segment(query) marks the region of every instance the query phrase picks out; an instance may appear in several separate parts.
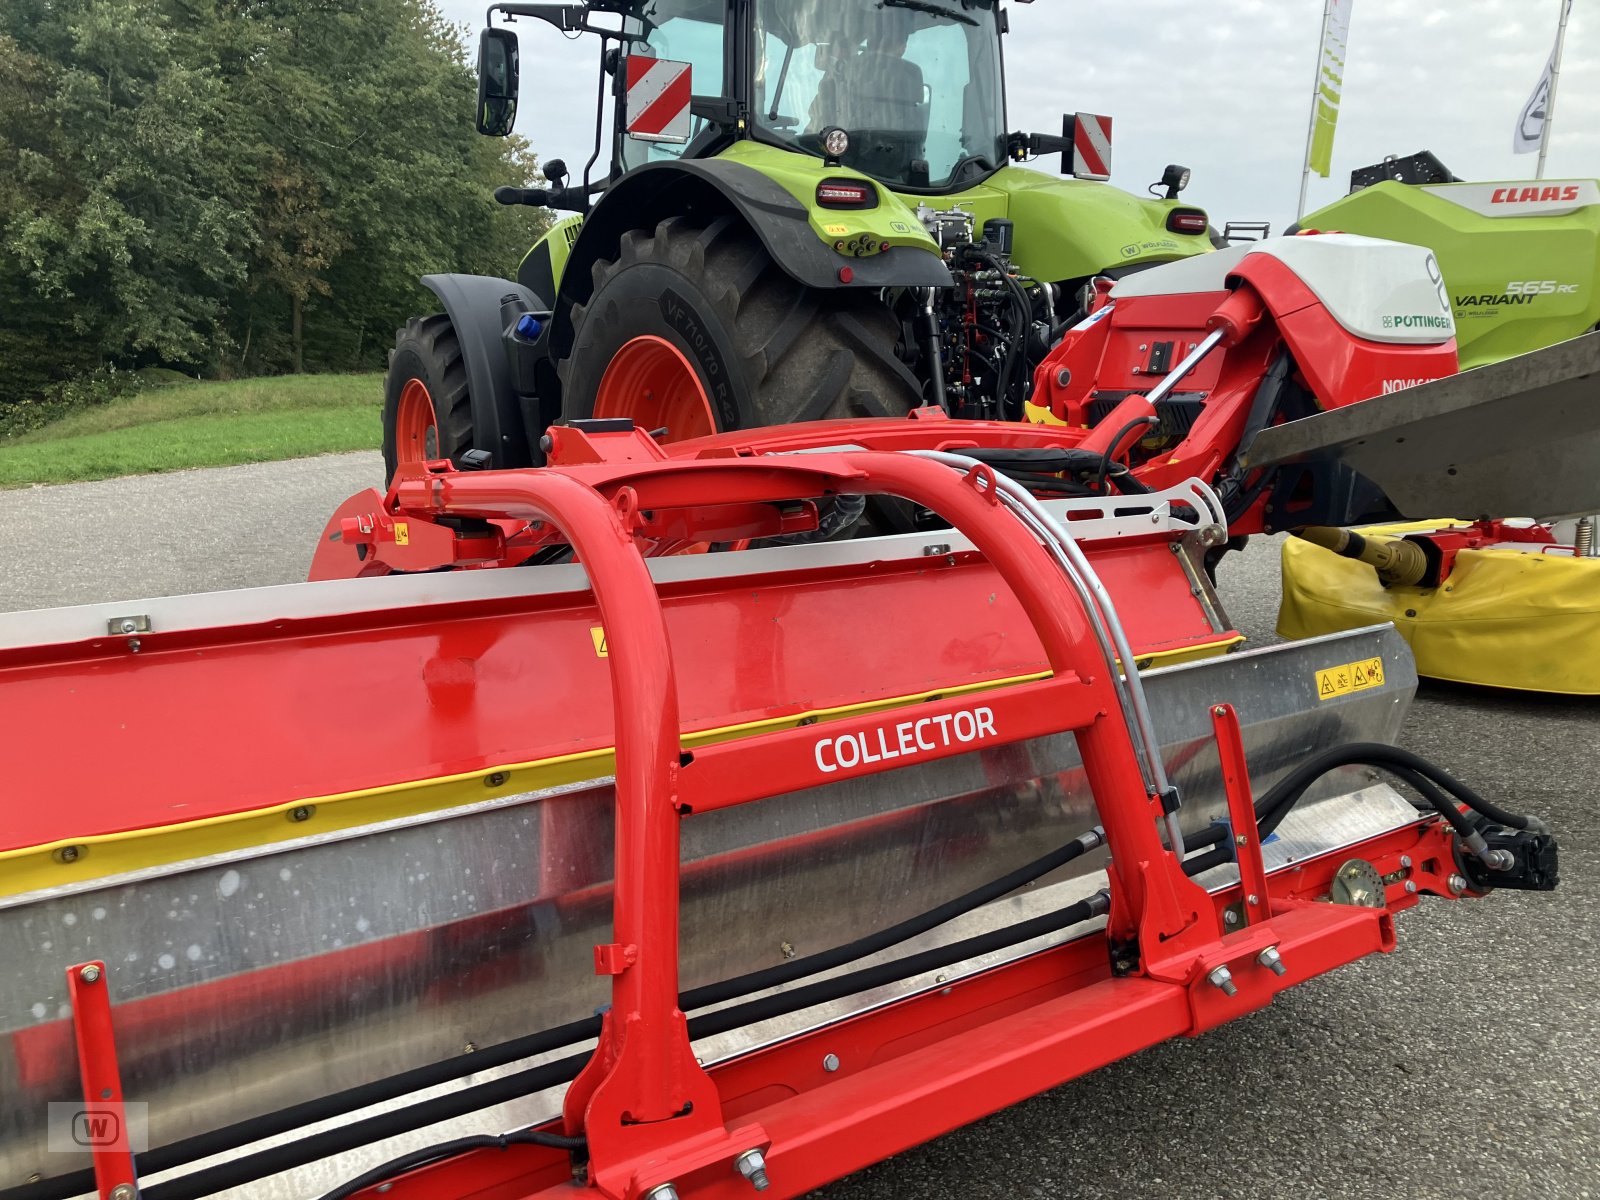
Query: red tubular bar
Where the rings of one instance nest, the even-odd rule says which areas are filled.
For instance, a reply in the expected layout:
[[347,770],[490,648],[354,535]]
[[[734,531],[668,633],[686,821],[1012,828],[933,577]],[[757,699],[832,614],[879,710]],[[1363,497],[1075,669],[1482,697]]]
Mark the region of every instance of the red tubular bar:
[[[567,1092],[565,1127],[588,1137],[591,1181],[605,1195],[632,1199],[666,1180],[662,1170],[692,1170],[771,1143],[759,1125],[726,1130],[717,1087],[693,1059],[683,1014],[677,1009],[680,744],[676,685],[659,598],[632,535],[645,510],[701,503],[780,501],[827,494],[893,495],[933,509],[967,537],[1012,590],[1034,628],[1055,675],[1044,690],[1077,689],[1080,699],[1050,713],[1050,732],[1072,730],[1113,852],[1110,933],[1117,941],[1182,934],[1216,937],[1215,913],[1157,836],[1158,804],[1147,794],[1129,729],[1120,717],[1113,670],[1100,655],[1086,612],[1070,601],[1054,558],[999,501],[992,473],[982,467],[965,474],[921,457],[881,452],[842,452],[785,460],[771,458],[653,464],[621,470],[455,473],[402,480],[395,489],[401,507],[445,514],[551,522],[564,534],[587,571],[609,644],[616,737],[616,880],[613,943],[596,948],[597,971],[613,975],[613,998],[594,1057]],[[706,800],[718,808],[825,782],[831,777],[794,759],[795,735],[781,733],[734,742],[707,757],[722,766],[720,785],[708,779]],[[988,744],[999,744],[1041,732],[1020,721]],[[692,765],[683,775],[692,812],[696,779]],[[728,779],[744,763],[742,789]]]
[[655,1052],[627,1054],[634,1103],[627,1113],[637,1122],[665,1121],[691,1104],[717,1118],[715,1091],[690,1054],[684,1017],[678,1009],[678,912],[680,847],[678,819],[673,807],[680,750],[677,688],[665,625],[654,583],[627,527],[628,501],[618,505],[583,483],[554,472],[489,472],[403,482],[397,489],[403,504],[450,514],[502,516],[553,523],[566,535],[583,562],[607,636],[614,709],[616,798],[613,1001],[592,1066],[573,1086],[567,1107],[572,1131],[585,1123],[577,1106],[600,1085],[595,1073],[611,1070],[630,1043],[653,1042]]
[[84,1121],[96,1123],[80,1134],[89,1143],[97,1193],[101,1200],[132,1200],[136,1193],[134,1168],[113,1030],[106,967],[101,960],[68,967],[66,976],[84,1103]]
[[1269,916],[1269,895],[1267,875],[1263,858],[1242,733],[1236,712],[1232,705],[1215,705],[1212,710],[1213,728],[1216,740],[1244,902],[1244,920],[1247,925],[1259,923]]

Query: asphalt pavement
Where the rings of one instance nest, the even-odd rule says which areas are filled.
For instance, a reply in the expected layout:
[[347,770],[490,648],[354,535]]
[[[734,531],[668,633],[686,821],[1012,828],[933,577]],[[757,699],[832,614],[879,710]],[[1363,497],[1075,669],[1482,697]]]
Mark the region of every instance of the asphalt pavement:
[[[1600,737],[1600,700],[1548,698],[1424,684],[1403,741],[1506,806],[1547,816],[1560,836],[1562,886],[1554,895],[1502,893],[1480,903],[1429,902],[1398,919],[1399,949],[1289,990],[1269,1008],[1197,1039],[1166,1043],[855,1175],[818,1194],[830,1200],[972,1197],[1560,1197],[1600,1197],[1600,856],[1593,777]],[[316,537],[335,504],[382,473],[377,453],[0,492],[0,611],[289,582],[303,578]],[[1277,545],[1266,538],[1224,562],[1220,590],[1236,625],[1257,640],[1270,640],[1277,599]]]

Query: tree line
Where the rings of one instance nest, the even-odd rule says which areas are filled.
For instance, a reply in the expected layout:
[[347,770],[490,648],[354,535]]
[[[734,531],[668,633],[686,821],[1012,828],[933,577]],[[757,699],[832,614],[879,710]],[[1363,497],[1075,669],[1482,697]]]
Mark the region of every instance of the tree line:
[[422,273],[451,270],[508,275],[539,229],[540,214],[493,204],[494,186],[531,183],[536,166],[524,142],[477,137],[472,126],[476,82],[461,35],[427,0],[3,0],[0,11],[0,403],[28,399],[90,372],[164,366],[210,377],[381,368],[396,325],[432,301],[416,281]]

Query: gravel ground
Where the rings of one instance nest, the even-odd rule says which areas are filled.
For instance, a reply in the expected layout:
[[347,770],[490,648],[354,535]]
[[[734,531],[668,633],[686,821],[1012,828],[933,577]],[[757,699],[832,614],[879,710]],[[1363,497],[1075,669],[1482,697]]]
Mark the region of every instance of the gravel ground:
[[[1538,698],[1425,685],[1408,723],[1405,742],[1509,806],[1545,814],[1561,834],[1563,889],[1552,896],[1505,893],[1479,905],[1431,902],[1399,918],[1400,950],[1295,988],[1270,1007],[1200,1038],[1159,1046],[838,1183],[819,1194],[831,1200],[925,1197],[1231,1196],[1600,1197],[1600,854],[1588,791],[1590,751],[1600,733],[1600,701]],[[379,456],[362,454],[0,493],[0,610],[286,582],[303,578],[314,539],[337,502],[379,477]],[[1237,625],[1259,639],[1270,639],[1277,599],[1277,546],[1268,538],[1223,565],[1220,590]]]

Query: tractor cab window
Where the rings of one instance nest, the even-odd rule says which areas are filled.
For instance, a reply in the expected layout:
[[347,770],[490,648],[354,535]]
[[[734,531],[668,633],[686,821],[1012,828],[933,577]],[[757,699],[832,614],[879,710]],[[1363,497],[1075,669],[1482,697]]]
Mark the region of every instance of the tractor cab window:
[[[639,28],[639,35],[625,43],[625,52],[690,63],[693,94],[720,96],[724,90],[724,25],[727,0],[646,0],[636,8],[629,28]],[[630,169],[648,162],[679,158],[687,148],[685,144],[641,141],[624,136],[620,139],[623,166]],[[691,141],[705,123],[697,117],[692,122]]]
[[764,133],[800,150],[820,155],[822,132],[837,125],[849,134],[850,145],[843,162],[892,186],[933,190],[962,185],[1003,165],[1005,154],[1004,116],[996,6],[991,0],[756,0],[756,63],[752,120]]

